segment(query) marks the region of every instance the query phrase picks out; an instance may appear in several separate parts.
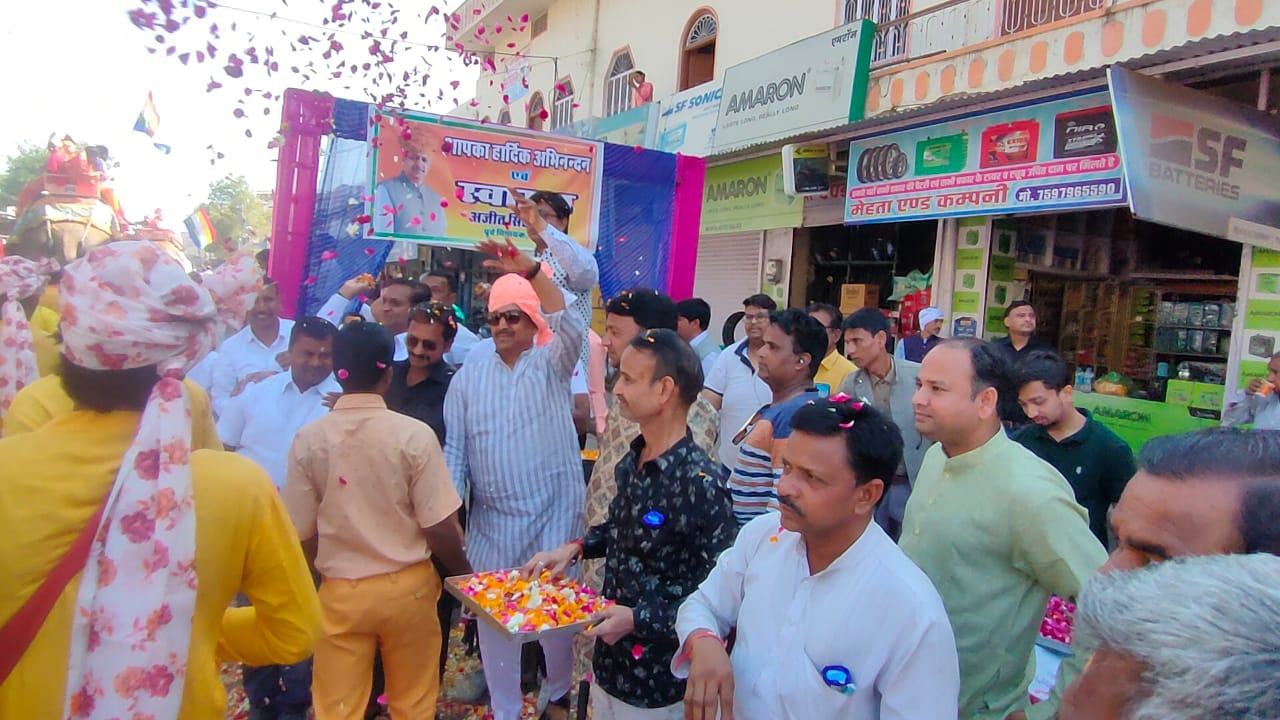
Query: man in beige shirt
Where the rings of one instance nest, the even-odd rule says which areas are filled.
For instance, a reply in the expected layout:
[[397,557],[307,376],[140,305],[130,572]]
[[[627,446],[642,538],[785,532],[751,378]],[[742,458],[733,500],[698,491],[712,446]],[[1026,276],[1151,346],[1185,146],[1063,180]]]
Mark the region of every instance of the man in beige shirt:
[[441,631],[435,612],[442,581],[430,561],[433,553],[451,573],[469,574],[457,512],[461,505],[434,433],[420,422],[387,409],[382,397],[391,380],[394,342],[387,330],[367,322],[344,327],[333,346],[334,372],[344,389],[329,415],[299,430],[291,447],[284,499],[307,555],[322,578],[319,594],[324,618],[324,635],[314,651],[313,700],[317,720],[362,718],[370,690],[375,651],[381,652],[386,678],[386,694],[393,717],[433,718],[439,689],[438,667]]

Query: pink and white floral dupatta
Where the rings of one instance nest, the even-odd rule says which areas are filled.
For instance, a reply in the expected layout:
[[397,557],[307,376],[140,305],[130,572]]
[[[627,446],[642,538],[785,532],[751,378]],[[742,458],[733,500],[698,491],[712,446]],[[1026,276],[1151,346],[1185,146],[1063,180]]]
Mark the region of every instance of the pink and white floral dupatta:
[[39,378],[29,322],[20,301],[42,292],[52,274],[57,272],[59,267],[56,261],[46,258],[36,261],[16,256],[0,257],[0,420],[4,417],[14,398],[21,389]]
[[[131,720],[166,720],[180,716],[197,585],[195,566],[195,518],[191,474],[191,411],[179,377],[213,347],[218,312],[211,294],[189,278],[180,265],[149,242],[118,242],[96,247],[64,269],[61,285],[63,353],[70,362],[88,369],[117,370],[157,365],[162,378],[154,388],[105,505],[103,519],[79,585],[71,642],[64,712],[65,718],[127,718]],[[260,282],[260,278],[244,276],[245,283]]]

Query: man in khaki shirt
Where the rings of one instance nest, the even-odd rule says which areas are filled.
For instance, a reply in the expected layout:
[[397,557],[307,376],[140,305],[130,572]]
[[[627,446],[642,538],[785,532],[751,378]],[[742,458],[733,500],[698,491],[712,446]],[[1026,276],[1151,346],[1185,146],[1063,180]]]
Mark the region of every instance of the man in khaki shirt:
[[434,433],[420,422],[387,409],[382,397],[391,380],[394,342],[387,330],[369,322],[344,327],[333,346],[334,371],[344,391],[329,415],[300,429],[291,448],[284,499],[307,555],[322,578],[319,594],[324,618],[324,635],[314,651],[313,699],[317,720],[362,718],[370,690],[375,651],[381,651],[386,677],[386,693],[393,717],[434,718],[439,685],[438,667],[441,631],[435,610],[442,583],[430,560],[434,553],[450,573],[469,574],[457,512],[461,505]]

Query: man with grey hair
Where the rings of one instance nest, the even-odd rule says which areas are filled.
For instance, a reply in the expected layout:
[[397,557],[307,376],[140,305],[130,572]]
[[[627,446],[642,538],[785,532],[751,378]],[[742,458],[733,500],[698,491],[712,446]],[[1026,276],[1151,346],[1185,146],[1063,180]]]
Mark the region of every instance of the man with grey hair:
[[1272,554],[1187,557],[1136,571],[1098,574],[1086,584],[1077,611],[1078,635],[1098,648],[1085,672],[1064,693],[1058,720],[1245,720],[1280,717],[1280,597],[1280,559]]

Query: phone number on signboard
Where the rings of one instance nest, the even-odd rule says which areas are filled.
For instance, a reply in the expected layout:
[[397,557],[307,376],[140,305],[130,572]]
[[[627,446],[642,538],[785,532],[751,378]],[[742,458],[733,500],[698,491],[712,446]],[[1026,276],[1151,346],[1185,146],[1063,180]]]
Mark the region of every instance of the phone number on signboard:
[[1031,191],[1031,198],[1018,198],[1022,200],[1041,201],[1066,200],[1099,197],[1118,196],[1121,192],[1120,180],[1108,180],[1094,183],[1050,186],[1027,189]]

